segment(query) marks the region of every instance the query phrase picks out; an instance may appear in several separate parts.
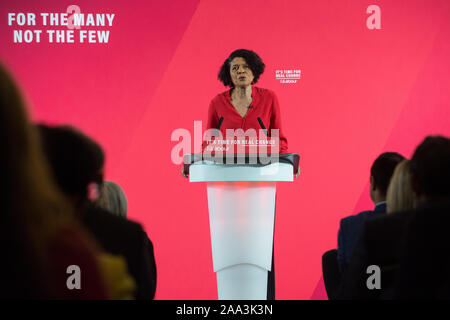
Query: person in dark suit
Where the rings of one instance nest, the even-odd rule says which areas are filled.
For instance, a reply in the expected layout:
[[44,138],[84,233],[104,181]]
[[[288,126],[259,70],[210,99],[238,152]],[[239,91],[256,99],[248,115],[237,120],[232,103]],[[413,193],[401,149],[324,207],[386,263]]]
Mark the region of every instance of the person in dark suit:
[[349,263],[354,247],[358,235],[364,222],[368,219],[383,215],[386,211],[386,195],[390,180],[397,165],[405,159],[402,155],[392,152],[388,152],[380,155],[374,162],[370,171],[370,196],[375,205],[374,211],[364,211],[356,215],[350,216],[342,219],[340,223],[340,228],[338,232],[338,252],[337,256],[340,273],[344,273]]
[[136,281],[137,286],[136,299],[153,299],[156,291],[156,266],[154,254],[153,244],[140,224],[114,215],[112,213],[90,203],[86,209],[82,219],[84,225],[95,237],[105,251],[114,255],[119,255],[124,257],[127,262],[129,271]]
[[322,258],[322,262],[323,278],[329,300],[334,300],[338,293],[342,275],[346,270],[353,252],[358,235],[365,221],[369,219],[377,217],[386,213],[386,203],[387,191],[390,180],[397,165],[404,160],[404,157],[398,153],[388,152],[380,155],[373,163],[370,172],[370,196],[375,205],[374,210],[360,212],[359,214],[350,216],[342,219],[340,223],[340,228],[338,232],[338,249],[330,250],[325,253]]
[[[361,231],[355,245],[352,257],[346,270],[341,276],[340,285],[336,295],[336,299],[349,299],[353,300],[378,299],[388,290],[387,285],[393,282],[398,267],[397,262],[397,257],[401,249],[401,244],[402,236],[406,229],[408,221],[411,217],[411,212],[406,211],[396,213],[389,215],[384,215],[365,221],[361,227]],[[374,273],[369,267],[374,266],[379,267],[379,278],[381,281],[379,286],[372,289],[367,285]]]
[[[409,289],[415,292],[421,292],[433,272],[439,272],[440,268],[429,270],[429,256],[436,257],[447,254],[443,252],[434,252],[432,247],[438,247],[439,241],[435,241],[437,232],[442,242],[447,242],[446,235],[441,225],[447,220],[437,221],[438,214],[429,215],[431,212],[448,213],[446,207],[441,205],[442,201],[450,195],[450,186],[448,182],[450,178],[450,139],[438,136],[436,137],[427,137],[416,149],[410,163],[411,183],[418,203],[416,209],[401,212],[397,212],[366,221],[363,225],[347,270],[343,276],[337,295],[338,299],[381,299],[404,298]],[[370,279],[376,272],[369,272],[370,265],[379,268],[379,286],[369,286]],[[419,278],[422,285],[414,288],[417,284],[415,276]],[[424,275],[423,271],[427,269],[430,273]],[[440,224],[440,228],[435,227]]]
[[450,277],[448,273],[450,269],[450,245],[448,239],[448,228],[450,220],[450,139],[439,137],[427,137],[416,151],[416,161],[411,163],[412,187],[419,200],[419,204],[413,215],[406,231],[400,254],[398,276],[394,281],[392,298],[403,299],[450,299]]
[[62,192],[71,200],[79,215],[79,219],[82,223],[92,234],[105,251],[111,254],[123,256],[127,262],[129,271],[137,285],[136,299],[153,299],[156,289],[156,267],[153,250],[153,246],[147,235],[140,224],[117,216],[95,205],[91,200],[95,200],[96,186],[101,185],[103,178],[104,152],[97,143],[74,128],[66,126],[59,126],[53,127],[42,125],[37,125],[43,142],[44,151],[53,172],[54,177]]
[[[107,218],[105,221],[102,221],[100,212],[105,213],[112,214],[123,219],[127,219],[127,213],[128,203],[126,195],[123,189],[116,182],[104,180],[100,189],[99,196],[94,203],[94,205],[105,210],[99,210],[92,206],[90,209],[97,212],[97,214],[85,215],[85,223],[93,228],[100,226],[112,219]],[[133,233],[131,229],[129,234],[138,234],[143,233],[142,237],[144,238],[143,249],[148,251],[149,264],[155,269],[153,272],[147,273],[143,270],[141,270],[139,265],[128,266],[138,274],[143,273],[140,278],[146,278],[145,282],[151,281],[152,285],[148,288],[156,288],[156,264],[154,260],[154,251],[152,243],[145,232],[141,228]],[[101,241],[105,245],[103,246],[110,248],[110,251],[115,251],[115,246],[110,246],[110,241],[105,240]],[[101,230],[93,230],[93,233],[99,235],[99,237],[103,235],[103,231]],[[145,294],[145,296],[154,295],[154,292]],[[94,217],[100,221],[91,221]],[[147,279],[148,274],[151,278]],[[118,242],[117,246],[121,246]],[[112,228],[106,228],[109,230]]]
[[450,196],[445,199],[423,203],[421,204],[412,217],[405,234],[404,242],[401,248],[399,262],[398,275],[394,280],[392,295],[387,296],[387,298],[398,299],[450,299],[450,278],[448,274],[450,267],[450,245],[448,239],[448,227],[450,224]]

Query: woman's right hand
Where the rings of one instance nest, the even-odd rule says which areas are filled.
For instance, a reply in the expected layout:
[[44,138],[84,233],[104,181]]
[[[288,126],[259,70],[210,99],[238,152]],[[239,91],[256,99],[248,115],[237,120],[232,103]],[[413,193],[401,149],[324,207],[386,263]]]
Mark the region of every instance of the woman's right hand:
[[183,176],[183,177],[188,178],[188,174],[187,176],[184,172],[184,166],[181,167],[181,172]]

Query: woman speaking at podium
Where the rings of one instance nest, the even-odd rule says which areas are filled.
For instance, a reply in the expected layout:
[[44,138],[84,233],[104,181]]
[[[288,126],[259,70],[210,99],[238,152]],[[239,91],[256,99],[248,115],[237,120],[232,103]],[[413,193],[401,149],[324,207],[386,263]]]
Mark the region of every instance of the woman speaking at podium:
[[[219,71],[218,78],[225,86],[230,87],[230,89],[214,97],[209,106],[208,115],[207,129],[220,129],[223,137],[226,137],[226,129],[241,129],[245,132],[249,129],[254,129],[257,133],[261,129],[270,134],[271,129],[279,129],[279,153],[287,153],[288,146],[286,138],[281,129],[281,120],[279,103],[277,98],[273,91],[266,89],[254,86],[264,71],[265,65],[259,56],[253,51],[244,49],[240,49],[231,53],[225,61]],[[268,272],[267,291],[267,300],[275,300],[275,286],[273,252],[272,249],[272,267],[270,272]]]
[[230,87],[230,89],[217,95],[211,102],[209,107],[208,116],[207,129],[220,129],[224,138],[226,137],[226,129],[242,129],[246,131],[253,128],[257,133],[261,129],[270,134],[271,129],[279,129],[279,153],[287,153],[288,146],[286,137],[284,135],[281,128],[281,120],[279,103],[277,98],[273,91],[266,89],[254,86],[265,69],[265,65],[259,56],[253,51],[244,49],[240,49],[231,53],[225,61],[219,71],[218,78],[225,86]]

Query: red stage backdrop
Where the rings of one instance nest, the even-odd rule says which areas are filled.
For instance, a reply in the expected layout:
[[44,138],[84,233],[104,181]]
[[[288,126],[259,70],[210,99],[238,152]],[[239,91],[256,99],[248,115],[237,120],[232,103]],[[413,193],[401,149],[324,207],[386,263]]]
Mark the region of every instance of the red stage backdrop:
[[[276,299],[327,299],[322,282],[321,257],[325,251],[336,247],[339,219],[359,211],[373,208],[368,192],[369,170],[373,160],[383,151],[397,151],[408,157],[425,136],[431,134],[450,135],[450,62],[450,2],[446,0],[401,0],[383,1],[331,0],[285,1],[155,0],[105,1],[79,0],[75,3],[54,0],[24,1],[1,2],[1,60],[13,73],[23,88],[33,119],[53,124],[66,123],[77,126],[102,144],[107,155],[106,178],[120,184],[126,192],[129,203],[129,217],[142,223],[154,243],[158,272],[157,299],[217,299],[216,280],[213,272],[206,191],[205,184],[191,184],[180,175],[180,167],[171,161],[171,150],[178,142],[171,141],[172,132],[181,127],[194,133],[194,120],[202,121],[205,130],[209,100],[226,89],[216,80],[219,67],[232,51],[239,48],[253,49],[263,58],[267,68],[257,85],[273,90],[279,98],[284,129],[289,141],[289,151],[300,153],[302,173],[295,182],[278,184],[275,239]],[[86,16],[81,29],[70,29],[61,23],[61,15],[74,3]],[[295,83],[279,80],[294,74]],[[105,21],[96,21],[96,14],[104,14]],[[25,13],[35,13],[34,26],[32,16]]]

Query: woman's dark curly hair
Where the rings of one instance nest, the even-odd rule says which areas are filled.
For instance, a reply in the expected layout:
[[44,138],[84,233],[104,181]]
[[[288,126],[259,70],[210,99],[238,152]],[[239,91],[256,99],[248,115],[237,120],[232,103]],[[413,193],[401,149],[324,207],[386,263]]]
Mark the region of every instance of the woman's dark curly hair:
[[258,79],[265,69],[265,65],[261,59],[254,51],[243,49],[238,49],[231,53],[229,57],[225,61],[219,71],[218,78],[225,86],[234,87],[234,85],[231,79],[230,70],[230,66],[231,62],[234,58],[239,57],[244,58],[246,62],[250,68],[254,76],[253,83],[257,83]]

